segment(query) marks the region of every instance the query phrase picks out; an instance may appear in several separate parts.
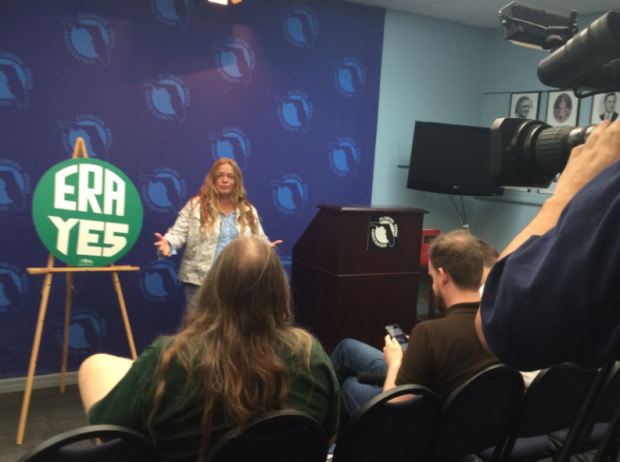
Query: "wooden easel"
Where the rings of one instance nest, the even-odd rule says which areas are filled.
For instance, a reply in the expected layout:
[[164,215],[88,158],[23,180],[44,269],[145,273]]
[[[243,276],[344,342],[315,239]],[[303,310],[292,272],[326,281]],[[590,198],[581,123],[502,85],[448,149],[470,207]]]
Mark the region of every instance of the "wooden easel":
[[[16,444],[21,445],[23,441],[33,382],[47,306],[51,285],[53,273],[66,273],[67,285],[63,351],[60,392],[65,392],[65,377],[67,365],[69,332],[71,307],[73,272],[111,272],[114,286],[118,297],[132,356],[135,361],[137,356],[124,300],[117,271],[139,271],[139,267],[127,266],[115,266],[111,263],[109,267],[77,268],[69,266],[65,268],[54,268],[54,256],[50,254],[48,260],[47,268],[27,268],[28,274],[45,274],[41,301],[28,374],[18,430]],[[84,157],[88,158],[83,138],[77,138],[72,158]]]

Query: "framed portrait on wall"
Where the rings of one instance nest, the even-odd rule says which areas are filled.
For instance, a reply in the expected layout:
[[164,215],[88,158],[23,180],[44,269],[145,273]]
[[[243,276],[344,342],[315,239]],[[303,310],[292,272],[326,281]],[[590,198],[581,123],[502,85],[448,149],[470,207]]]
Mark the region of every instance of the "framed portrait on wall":
[[618,119],[620,110],[620,92],[609,92],[611,93],[598,94],[593,97],[591,118],[590,124],[597,124],[604,120],[610,120],[612,123]]
[[571,91],[565,90],[567,91],[561,91],[549,92],[547,107],[546,123],[552,126],[577,126],[579,107],[579,100]]
[[540,96],[540,92],[531,92],[529,93],[512,93],[511,96],[509,117],[513,118],[532,119],[538,119],[538,111]]

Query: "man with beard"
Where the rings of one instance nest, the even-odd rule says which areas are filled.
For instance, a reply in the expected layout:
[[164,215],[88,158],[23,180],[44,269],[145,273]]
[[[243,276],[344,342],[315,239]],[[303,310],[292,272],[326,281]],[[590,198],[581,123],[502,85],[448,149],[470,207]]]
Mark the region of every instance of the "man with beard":
[[[444,313],[445,317],[422,322],[412,330],[405,353],[396,340],[387,335],[383,352],[356,340],[344,339],[330,356],[343,391],[349,414],[353,415],[368,401],[378,394],[404,384],[416,384],[429,387],[444,401],[454,389],[483,369],[500,361],[482,347],[475,330],[475,319],[480,303],[480,285],[483,272],[484,253],[479,239],[461,230],[442,235],[435,239],[429,249],[429,273],[433,281],[433,290],[436,306]],[[355,378],[359,372],[365,372],[386,375],[383,388],[371,385],[359,384]]]

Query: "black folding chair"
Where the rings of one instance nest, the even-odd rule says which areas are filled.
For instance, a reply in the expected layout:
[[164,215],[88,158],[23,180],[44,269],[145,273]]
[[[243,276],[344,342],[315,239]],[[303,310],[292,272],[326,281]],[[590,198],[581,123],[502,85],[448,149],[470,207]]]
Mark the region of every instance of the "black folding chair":
[[601,369],[580,412],[577,422],[571,428],[551,433],[550,437],[556,447],[556,460],[562,462],[568,461],[572,455],[590,451],[597,449],[603,440],[609,428],[615,410],[620,404],[620,362],[614,362],[608,364]]
[[[159,462],[160,458],[153,444],[143,434],[131,429],[113,425],[94,425],[80,428],[63,433],[47,440],[33,449],[21,458],[18,462],[107,462],[111,461],[118,462]],[[104,444],[83,448],[72,448],[66,447],[77,442],[97,438],[107,440]]]
[[458,460],[499,444],[504,441],[516,414],[524,389],[523,379],[520,372],[500,364],[488,367],[470,379],[451,393],[444,405],[443,422],[440,428],[433,457],[435,461],[449,461]]
[[[333,462],[423,462],[427,460],[432,448],[441,417],[442,410],[439,398],[428,388],[418,385],[403,385],[378,395],[361,408],[339,435],[333,456]],[[395,398],[408,395],[416,395],[407,400],[393,403],[389,401]]]
[[270,413],[255,419],[237,436],[214,445],[207,455],[207,462],[237,462],[241,461],[264,462],[325,462],[327,454],[327,438],[322,427],[315,419],[304,413],[292,410],[284,410]]
[[536,461],[553,456],[554,446],[547,434],[556,431],[568,428],[574,423],[596,376],[596,371],[589,371],[572,364],[561,364],[539,372],[525,393],[516,418],[501,454],[493,448],[488,449],[477,454],[479,458],[486,462],[495,461]]

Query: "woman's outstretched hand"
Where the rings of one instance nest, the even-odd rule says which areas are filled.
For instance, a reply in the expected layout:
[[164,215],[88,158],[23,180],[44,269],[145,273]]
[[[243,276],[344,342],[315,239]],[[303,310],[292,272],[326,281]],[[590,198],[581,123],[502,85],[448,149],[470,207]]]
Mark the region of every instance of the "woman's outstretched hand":
[[162,255],[166,257],[170,257],[171,256],[170,251],[171,251],[169,242],[160,234],[158,233],[153,234],[156,236],[157,240],[154,244],[162,254]]

